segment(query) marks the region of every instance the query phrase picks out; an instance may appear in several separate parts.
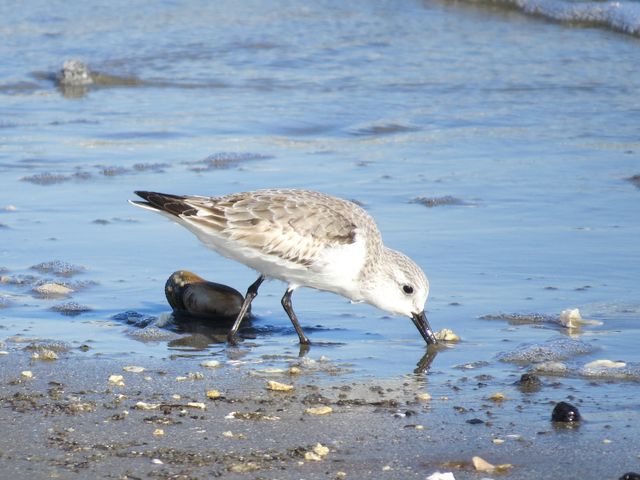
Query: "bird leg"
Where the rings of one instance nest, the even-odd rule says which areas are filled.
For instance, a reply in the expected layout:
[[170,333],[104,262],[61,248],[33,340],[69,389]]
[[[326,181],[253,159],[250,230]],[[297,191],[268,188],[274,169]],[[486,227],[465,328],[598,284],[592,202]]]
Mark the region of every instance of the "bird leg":
[[236,334],[250,306],[253,299],[257,296],[260,285],[265,279],[265,275],[260,275],[256,281],[249,286],[242,305],[239,313],[232,327],[228,333],[227,338],[228,343],[232,345],[237,345]]
[[287,289],[287,290],[282,298],[281,303],[289,317],[299,337],[300,344],[306,345],[310,345],[311,343],[304,333],[299,323],[296,315],[292,308],[291,297],[294,289]]

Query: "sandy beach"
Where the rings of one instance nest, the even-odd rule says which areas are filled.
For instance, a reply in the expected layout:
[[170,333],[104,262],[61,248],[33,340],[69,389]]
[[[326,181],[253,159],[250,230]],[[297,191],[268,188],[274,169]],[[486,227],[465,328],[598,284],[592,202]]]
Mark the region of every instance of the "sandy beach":
[[[535,392],[513,385],[498,396],[496,378],[470,375],[432,391],[427,373],[393,380],[357,380],[346,378],[329,360],[289,357],[264,359],[264,363],[221,362],[207,358],[107,358],[86,352],[62,352],[56,360],[33,359],[33,350],[16,350],[2,356],[0,411],[3,433],[0,443],[0,477],[10,479],[83,478],[135,479],[140,478],[183,479],[201,478],[302,479],[423,479],[437,471],[454,473],[456,479],[500,478],[519,479],[560,478],[616,478],[637,465],[640,442],[637,433],[637,411],[602,422],[597,413],[603,406],[577,402],[585,419],[578,427],[550,422],[553,399],[562,382],[544,384]],[[476,472],[471,462],[475,455],[503,468],[495,472]],[[281,369],[268,366],[276,360]],[[272,390],[291,387],[290,391]]]

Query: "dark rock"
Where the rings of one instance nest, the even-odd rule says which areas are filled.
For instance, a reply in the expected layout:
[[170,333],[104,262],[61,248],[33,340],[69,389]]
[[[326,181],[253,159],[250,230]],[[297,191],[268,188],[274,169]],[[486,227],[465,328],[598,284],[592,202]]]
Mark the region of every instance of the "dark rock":
[[486,423],[482,420],[478,418],[474,418],[466,421],[466,423],[467,423],[474,425],[482,424]]
[[627,473],[626,473],[619,478],[619,480],[640,480],[640,474],[633,472],[629,472]]
[[581,416],[577,408],[571,404],[564,402],[559,402],[554,408],[552,414],[552,422],[575,423],[581,421]]
[[542,384],[541,380],[536,374],[526,373],[522,374],[521,378],[513,384],[519,387],[520,390],[524,392],[530,392],[537,391],[541,388]]

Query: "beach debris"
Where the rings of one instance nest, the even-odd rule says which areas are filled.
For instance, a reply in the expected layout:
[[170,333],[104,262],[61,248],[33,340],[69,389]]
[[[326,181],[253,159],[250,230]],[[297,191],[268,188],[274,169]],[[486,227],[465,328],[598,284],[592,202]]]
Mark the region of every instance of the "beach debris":
[[203,410],[207,408],[205,403],[201,402],[189,402],[185,405],[190,408],[199,409]]
[[217,360],[208,360],[200,363],[200,366],[204,368],[217,368],[221,366],[221,362]]
[[488,397],[488,399],[494,402],[499,403],[505,401],[507,398],[504,394],[500,392],[497,392]]
[[272,391],[276,391],[287,392],[293,391],[294,387],[293,385],[281,383],[276,381],[271,380],[267,382],[267,389]]
[[596,360],[585,364],[584,369],[602,369],[621,368],[625,367],[627,363],[620,361],[614,361],[605,359]]
[[312,415],[325,415],[330,413],[334,410],[332,408],[326,405],[322,405],[324,406],[306,408],[305,413]]
[[446,328],[444,328],[434,334],[437,340],[447,342],[452,342],[452,343],[460,341],[460,337],[455,333],[451,330]]
[[519,380],[514,383],[514,385],[518,386],[521,391],[526,392],[532,392],[536,391],[540,389],[542,385],[540,378],[536,375],[532,373],[525,373],[521,375]]
[[554,406],[551,418],[553,422],[572,423],[570,424],[576,423],[581,421],[581,416],[578,409],[573,405],[566,402],[562,401]]
[[177,381],[185,381],[192,380],[190,381],[202,380],[204,379],[204,375],[200,372],[190,372],[185,376],[178,376],[174,379]]
[[186,315],[204,317],[211,317],[234,318],[238,315],[244,299],[242,294],[229,286],[208,281],[194,273],[184,270],[174,271],[165,284],[165,294],[168,302],[176,315]]
[[46,298],[59,297],[66,296],[73,292],[73,289],[61,284],[57,283],[50,282],[39,285],[33,288],[34,292],[39,295]]
[[21,372],[21,377],[24,379],[32,379],[34,376],[32,372],[33,371],[26,370]]
[[164,463],[163,461],[157,458],[155,458],[151,460],[151,463],[158,465],[163,465]]
[[550,375],[563,375],[567,373],[569,369],[567,365],[563,362],[551,361],[543,362],[539,364],[533,366],[533,370],[536,372],[545,374]]
[[141,373],[145,371],[145,368],[140,366],[124,366],[123,369],[123,371],[131,373]]
[[160,428],[156,428],[153,432],[153,435],[156,436],[161,436],[165,435],[165,431],[164,430]]
[[603,324],[602,322],[594,320],[589,320],[583,319],[580,312],[578,308],[572,309],[566,309],[561,312],[558,320],[561,325],[567,328],[578,328],[583,325],[593,325],[598,326]]
[[208,399],[214,400],[219,398],[223,395],[222,394],[219,390],[214,389],[210,389],[206,391],[206,395]]
[[114,385],[120,387],[125,387],[124,379],[123,375],[113,374],[109,376],[108,381],[109,384]]
[[429,393],[425,392],[420,393],[416,394],[415,398],[419,401],[426,402],[430,401],[432,398],[432,397]]
[[35,360],[52,361],[57,360],[58,356],[56,352],[52,350],[44,348],[42,348],[37,351],[34,351],[31,356],[31,359]]
[[455,480],[455,478],[452,472],[441,472],[437,471],[439,472],[435,472],[429,476],[428,476],[426,480]]
[[141,401],[138,401],[134,406],[133,408],[139,410],[151,410],[159,408],[162,404],[153,403],[149,403]]
[[257,421],[262,420],[271,421],[275,421],[280,420],[280,417],[272,415],[268,415],[264,413],[259,411],[251,412],[240,412],[232,411],[223,418],[228,419],[250,420]]
[[305,460],[310,461],[321,461],[324,457],[328,455],[329,451],[329,448],[319,443],[317,443],[312,449],[306,452],[304,456]]
[[506,471],[511,468],[512,468],[512,464],[508,464],[494,465],[490,463],[477,455],[472,458],[472,463],[474,467],[477,471],[490,473],[493,472],[502,472]]
[[491,442],[497,445],[500,445],[506,442],[505,441],[505,440],[501,438],[494,438]]
[[82,61],[75,59],[64,60],[62,68],[59,73],[57,79],[61,85],[78,86],[85,86],[93,83],[88,67]]

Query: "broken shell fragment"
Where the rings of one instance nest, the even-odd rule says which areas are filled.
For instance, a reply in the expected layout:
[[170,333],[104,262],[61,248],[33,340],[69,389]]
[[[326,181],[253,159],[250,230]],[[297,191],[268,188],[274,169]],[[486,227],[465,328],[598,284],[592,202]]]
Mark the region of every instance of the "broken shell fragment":
[[326,406],[312,407],[305,409],[305,413],[313,415],[325,415],[330,413],[333,411],[331,407],[324,405]]
[[288,392],[293,390],[295,386],[291,385],[282,383],[275,381],[271,380],[267,382],[267,388],[268,390],[277,391]]
[[150,403],[139,401],[134,406],[135,409],[140,410],[151,410],[156,409],[160,407],[160,404]]
[[206,393],[207,398],[212,399],[212,400],[220,398],[222,396],[221,392],[215,389],[209,389],[211,390],[207,390]]
[[124,377],[121,375],[110,375],[108,379],[109,384],[122,387],[125,386],[124,381]]
[[212,317],[235,318],[240,311],[244,298],[242,294],[229,286],[208,281],[189,271],[181,270],[175,272],[170,276],[165,285],[165,295],[175,314],[200,317]]
[[438,341],[451,342],[458,342],[460,341],[460,337],[451,330],[446,328],[443,329],[435,333],[435,336]]
[[221,365],[220,361],[216,360],[208,360],[200,363],[200,367],[201,366],[205,368],[217,368],[221,366]]
[[322,461],[323,457],[327,456],[329,452],[329,448],[318,443],[310,450],[305,453],[305,460],[310,461]]
[[473,456],[472,461],[473,465],[476,470],[482,472],[503,472],[513,467],[509,464],[493,465],[482,458],[478,456]]
[[145,369],[144,367],[136,366],[124,366],[122,370],[131,373],[141,373],[145,371]]
[[584,367],[585,369],[600,368],[622,368],[626,366],[626,363],[621,361],[614,361],[606,359],[597,360],[587,363]]

